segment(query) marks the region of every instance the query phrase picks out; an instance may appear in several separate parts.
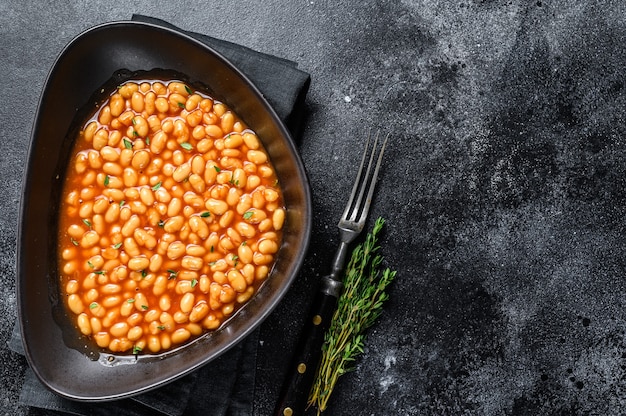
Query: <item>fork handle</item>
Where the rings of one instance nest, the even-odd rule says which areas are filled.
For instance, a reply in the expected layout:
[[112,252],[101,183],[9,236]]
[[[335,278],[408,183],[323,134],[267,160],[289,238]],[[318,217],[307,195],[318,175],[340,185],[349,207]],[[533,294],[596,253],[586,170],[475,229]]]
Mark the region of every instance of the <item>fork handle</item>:
[[327,276],[322,278],[320,290],[316,295],[308,318],[299,339],[294,356],[288,370],[286,378],[275,411],[274,416],[299,416],[304,415],[310,391],[320,362],[325,333],[328,328],[337,305],[337,301],[343,285],[340,281],[334,280]]

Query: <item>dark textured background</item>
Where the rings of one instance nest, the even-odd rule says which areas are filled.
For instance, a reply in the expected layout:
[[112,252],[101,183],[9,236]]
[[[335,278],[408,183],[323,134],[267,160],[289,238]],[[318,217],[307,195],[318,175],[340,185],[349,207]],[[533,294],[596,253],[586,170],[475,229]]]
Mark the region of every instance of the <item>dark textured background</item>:
[[102,22],[127,19],[135,12],[165,19],[187,30],[197,31],[295,61],[312,76],[306,124],[299,147],[311,181],[315,214],[311,248],[300,279],[263,327],[257,361],[256,415],[269,415],[294,341],[290,336],[299,329],[315,280],[327,271],[331,247],[338,241],[335,227],[348,191],[363,140],[370,126],[392,134],[373,215],[387,218],[382,251],[389,266],[399,271],[383,316],[368,337],[366,349],[354,372],[342,378],[331,401],[331,415],[467,415],[626,414],[626,306],[625,261],[626,164],[624,72],[626,65],[626,5],[620,1],[453,1],[421,0],[387,1],[270,0],[262,2],[226,1],[136,1],[50,2],[7,0],[0,2],[0,298],[1,413],[7,415],[37,414],[16,404],[26,362],[5,348],[17,310],[14,289],[16,227],[22,174],[34,112],[48,71],[63,46],[83,30]]

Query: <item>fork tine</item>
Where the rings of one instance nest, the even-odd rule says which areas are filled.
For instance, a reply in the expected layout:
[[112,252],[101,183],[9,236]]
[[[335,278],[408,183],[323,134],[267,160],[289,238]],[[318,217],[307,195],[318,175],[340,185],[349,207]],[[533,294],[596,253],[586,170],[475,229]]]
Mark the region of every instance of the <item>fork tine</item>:
[[[378,141],[379,141],[379,134],[377,131],[372,147],[366,172],[363,175],[363,170],[367,159],[371,135],[368,136],[358,172],[347,204],[341,219],[341,221],[348,221],[357,223],[360,229],[367,217],[379,171],[382,162],[382,158],[389,135],[387,135],[380,148],[373,174],[372,173],[372,167],[374,164]],[[364,196],[367,196],[364,205],[362,206]],[[353,200],[357,197],[356,202]]]
[[[376,149],[378,142],[378,133],[377,131],[372,147],[367,168],[364,175],[362,177],[359,173],[355,184],[359,185],[358,197],[356,201],[353,206],[352,214],[347,218],[350,221],[356,221],[357,215],[363,199],[364,194],[368,184],[373,162]],[[367,154],[367,148],[365,149],[364,156]],[[368,135],[368,143],[370,139]]]
[[352,211],[354,199],[358,192],[359,188],[361,184],[361,178],[363,173],[363,169],[366,161],[368,152],[369,144],[371,138],[371,134],[368,134],[361,160],[358,172],[356,176],[350,196],[340,220],[348,220],[349,213]]
[[[387,142],[389,136],[387,135],[380,148],[375,168],[371,178],[370,183],[367,194],[366,200],[361,212],[361,215],[358,220],[358,224],[363,224],[368,216],[369,209],[371,204],[380,167],[382,163],[383,154],[386,146]],[[374,147],[368,168],[368,175],[370,170],[374,155],[374,151],[376,148],[376,141]],[[359,204],[360,206],[361,195],[359,198]],[[364,182],[363,191],[360,193],[363,193],[365,186]],[[378,140],[378,134],[377,137]]]

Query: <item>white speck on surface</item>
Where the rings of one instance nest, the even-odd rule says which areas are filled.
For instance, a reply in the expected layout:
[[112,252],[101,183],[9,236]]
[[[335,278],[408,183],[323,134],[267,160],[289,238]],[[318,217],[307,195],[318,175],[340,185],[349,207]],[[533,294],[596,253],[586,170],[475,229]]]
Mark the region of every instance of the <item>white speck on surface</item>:
[[396,357],[393,355],[387,355],[384,360],[385,370],[389,370],[391,367],[391,366],[396,364]]
[[349,96],[345,96],[344,99],[345,102],[347,103],[351,102],[351,97]]
[[395,383],[394,378],[393,376],[387,375],[380,379],[379,386],[380,384],[381,392],[382,394],[386,393],[389,387]]

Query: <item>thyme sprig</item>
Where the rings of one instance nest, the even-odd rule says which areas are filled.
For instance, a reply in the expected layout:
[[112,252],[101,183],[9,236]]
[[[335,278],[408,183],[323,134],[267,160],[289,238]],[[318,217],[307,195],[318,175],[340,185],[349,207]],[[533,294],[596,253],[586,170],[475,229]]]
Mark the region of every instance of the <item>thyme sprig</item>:
[[338,301],[338,307],[334,314],[329,328],[325,335],[321,361],[309,397],[309,405],[316,406],[318,416],[326,410],[329,398],[340,376],[354,369],[354,362],[358,355],[362,353],[367,329],[373,325],[382,312],[383,303],[389,298],[386,289],[395,277],[396,272],[386,268],[381,271],[383,257],[379,254],[378,235],[384,224],[384,219],[378,217],[372,230],[366,237],[365,241],[354,249],[344,275],[344,290]]

